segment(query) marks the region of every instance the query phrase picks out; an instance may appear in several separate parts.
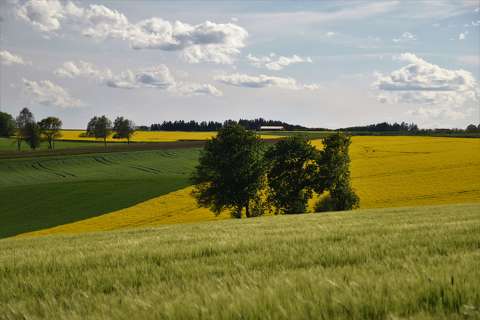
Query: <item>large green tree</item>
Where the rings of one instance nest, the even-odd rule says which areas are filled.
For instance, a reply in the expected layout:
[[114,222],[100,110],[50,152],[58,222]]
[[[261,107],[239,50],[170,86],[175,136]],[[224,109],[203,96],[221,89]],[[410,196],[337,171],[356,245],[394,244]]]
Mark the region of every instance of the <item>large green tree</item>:
[[305,136],[293,136],[278,142],[269,149],[264,156],[268,164],[267,179],[270,191],[268,197],[270,201],[277,210],[278,213],[291,214],[302,213],[306,212],[308,200],[313,196],[313,182],[318,170],[316,160],[318,156],[318,152]]
[[16,123],[16,128],[17,148],[19,152],[20,150],[22,141],[26,141],[26,139],[30,131],[31,127],[31,125],[29,130],[28,124],[35,123],[35,120],[33,115],[31,111],[27,108],[23,108],[20,112],[15,121]]
[[317,193],[321,194],[325,191],[328,191],[328,196],[319,201],[316,207],[317,211],[330,211],[349,210],[359,206],[359,197],[356,195],[351,186],[349,147],[351,143],[350,137],[342,133],[336,133],[323,138],[323,148],[317,161],[319,168],[319,172],[316,177],[316,181],[314,186]]
[[251,132],[245,130],[242,126],[235,124],[229,124],[219,130],[217,136],[206,142],[205,146],[200,156],[199,163],[192,177],[192,181],[195,185],[193,194],[200,206],[210,208],[216,215],[225,210],[230,210],[233,217],[241,218],[244,208],[246,217],[252,217],[251,206],[252,202],[258,193],[262,180],[263,171],[262,144],[258,136]]
[[48,117],[46,118],[41,120],[38,124],[40,131],[41,134],[45,137],[48,142],[49,146],[49,149],[53,150],[54,148],[55,143],[55,139],[61,136],[60,131],[60,130],[62,126],[62,122],[59,118],[53,117]]
[[121,138],[126,138],[128,143],[130,143],[131,136],[134,134],[135,130],[135,124],[131,120],[123,118],[124,117],[117,117],[114,122],[113,130],[115,131],[116,135],[116,137]]
[[93,117],[89,122],[87,126],[87,135],[92,136],[93,136],[98,139],[103,139],[104,141],[105,149],[107,145],[107,138],[111,135],[112,131],[112,122],[104,115],[100,117]]
[[13,118],[10,114],[4,112],[0,112],[0,137],[9,137],[14,135],[15,133],[15,122]]

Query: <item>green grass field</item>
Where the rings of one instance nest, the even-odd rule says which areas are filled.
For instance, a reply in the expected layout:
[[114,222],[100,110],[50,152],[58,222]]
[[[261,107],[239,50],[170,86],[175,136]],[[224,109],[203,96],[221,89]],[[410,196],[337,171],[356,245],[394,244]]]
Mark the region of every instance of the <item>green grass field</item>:
[[142,201],[188,186],[190,173],[197,161],[198,149],[175,149],[165,150],[83,155],[72,156],[19,159],[0,160],[0,227],[0,238],[14,235],[20,233],[72,222],[133,205]]
[[[55,141],[55,148],[58,150],[74,148],[87,147],[93,147],[104,148],[103,143],[99,142],[81,142],[59,141]],[[17,152],[17,147],[16,140],[12,138],[0,138],[0,152],[7,152],[11,153],[13,152]],[[37,150],[40,151],[48,150],[48,142],[42,142],[40,146]],[[30,147],[24,142],[23,142],[21,146],[21,152],[31,151]]]
[[165,226],[157,228],[87,234],[74,236],[53,236],[19,239],[14,238],[0,240],[0,318],[5,319],[319,319],[480,319],[480,204],[450,206],[362,210],[352,212],[265,217],[246,220],[228,220],[216,222]]

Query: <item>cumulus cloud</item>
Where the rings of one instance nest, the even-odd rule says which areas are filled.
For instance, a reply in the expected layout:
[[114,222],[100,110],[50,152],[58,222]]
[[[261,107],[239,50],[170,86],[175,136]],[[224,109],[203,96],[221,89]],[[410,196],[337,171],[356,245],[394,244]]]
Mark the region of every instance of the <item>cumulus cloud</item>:
[[298,90],[303,89],[312,90],[316,90],[321,87],[317,84],[307,84],[309,85],[299,84],[294,78],[289,78],[270,76],[262,74],[255,76],[245,74],[235,73],[228,75],[222,75],[215,77],[216,80],[224,84],[240,87],[255,88],[276,87],[286,89]]
[[82,105],[81,101],[72,97],[65,89],[60,86],[53,83],[47,80],[39,81],[39,82],[23,79],[23,88],[26,93],[31,97],[34,102],[47,106],[53,106],[63,108],[68,108],[77,107]]
[[3,65],[11,65],[18,64],[22,65],[27,63],[21,56],[13,54],[8,51],[4,50],[1,50],[0,53],[0,63]]
[[133,70],[126,70],[117,75],[114,75],[106,81],[107,86],[115,88],[122,88],[129,89],[145,87],[164,89],[168,89],[175,86],[175,81],[168,68],[164,65],[159,65],[153,67],[142,69],[131,71]]
[[73,27],[87,37],[97,39],[120,39],[128,42],[132,49],[155,49],[167,51],[180,51],[187,62],[196,63],[204,61],[225,64],[232,64],[235,57],[245,45],[248,32],[243,28],[233,23],[217,23],[206,21],[196,25],[192,25],[178,21],[173,23],[157,17],[142,20],[136,23],[131,23],[124,14],[118,11],[102,5],[90,5],[84,8],[76,6],[73,2],[61,2],[57,0],[30,0],[16,7],[16,13],[18,17],[30,24],[36,29],[47,34],[54,33],[65,26]]
[[416,35],[413,34],[409,32],[404,32],[399,38],[395,38],[391,40],[396,43],[405,42],[413,41],[417,40]]
[[211,85],[207,84],[185,83],[177,82],[167,66],[161,64],[156,66],[134,70],[128,69],[116,74],[107,68],[101,69],[90,63],[83,61],[77,62],[68,61],[54,72],[57,76],[71,78],[82,77],[92,79],[112,88],[128,89],[149,88],[155,88],[172,92],[184,95],[206,95],[221,96],[222,92]]
[[461,33],[460,33],[458,37],[458,40],[465,40],[468,33],[468,31],[466,31]]
[[55,70],[54,73],[58,76],[68,78],[83,77],[87,77],[95,79],[102,80],[107,79],[112,77],[112,73],[109,69],[101,70],[92,64],[84,61],[80,61],[77,63],[70,61],[64,63],[61,67]]
[[411,111],[410,114],[443,116],[458,119],[458,113],[462,113],[462,108],[471,103],[475,104],[478,103],[479,91],[476,80],[470,72],[463,70],[454,70],[446,69],[428,62],[412,53],[405,53],[395,58],[398,60],[407,62],[407,65],[386,75],[380,74],[376,74],[376,80],[373,84],[374,89],[375,88],[382,92],[378,97],[379,101],[386,103],[400,103],[421,105],[423,109],[419,109],[415,112]]
[[270,70],[274,70],[277,71],[283,69],[283,68],[292,64],[305,63],[312,63],[312,59],[309,57],[301,57],[297,55],[294,55],[290,57],[283,56],[279,56],[272,52],[269,56],[256,57],[250,54],[247,57],[247,58],[251,65],[261,68],[266,68]]
[[82,17],[84,10],[78,7],[72,2],[63,3],[58,0],[29,0],[16,8],[16,15],[21,19],[31,24],[37,30],[48,33],[53,32],[59,29],[63,20],[76,18],[78,19]]

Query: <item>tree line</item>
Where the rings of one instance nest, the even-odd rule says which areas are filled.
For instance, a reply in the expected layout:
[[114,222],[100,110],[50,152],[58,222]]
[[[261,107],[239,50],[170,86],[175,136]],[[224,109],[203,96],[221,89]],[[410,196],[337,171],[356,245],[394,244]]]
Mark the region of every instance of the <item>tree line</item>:
[[135,123],[131,120],[127,119],[123,117],[117,117],[112,124],[112,121],[104,115],[100,116],[95,116],[91,118],[87,125],[85,136],[92,137],[103,140],[106,148],[107,142],[107,138],[113,134],[113,138],[118,139],[127,139],[127,143],[129,144],[132,137],[136,130]]
[[36,123],[33,113],[27,108],[23,108],[15,119],[9,114],[4,112],[0,112],[0,136],[7,137],[15,136],[18,151],[20,151],[22,143],[25,142],[30,148],[34,150],[39,147],[41,141],[48,141],[48,148],[52,150],[55,148],[55,141],[60,135],[60,130],[62,126],[62,121],[56,117],[47,117]]
[[204,121],[198,122],[193,120],[189,121],[180,120],[172,121],[164,121],[163,123],[153,124],[149,127],[151,131],[216,131],[226,125],[236,123],[241,125],[248,130],[260,130],[260,126],[280,126],[287,130],[307,130],[308,128],[298,125],[289,124],[285,122],[274,120],[266,120],[262,118],[257,118],[252,120],[244,119],[240,119],[237,121],[229,119],[223,122],[209,121]]
[[404,132],[415,132],[419,130],[418,126],[416,124],[403,122],[399,123],[396,122],[392,124],[385,122],[363,126],[358,126],[336,129],[342,131],[356,131],[379,132],[387,132],[391,131]]
[[[17,151],[20,151],[23,141],[33,150],[39,147],[42,141],[48,142],[48,149],[55,150],[55,141],[61,137],[62,121],[56,117],[47,117],[36,123],[33,113],[27,108],[23,108],[15,119],[9,114],[4,112],[0,112],[0,137],[16,137]],[[102,116],[95,116],[88,122],[85,135],[99,139],[103,139],[106,148],[107,138],[113,134],[113,138],[125,138],[129,144],[130,140],[135,131],[135,124],[130,120],[123,117],[117,117],[113,122],[104,115]]]
[[312,145],[306,136],[292,136],[268,146],[253,132],[236,123],[231,123],[222,127],[216,136],[207,141],[200,155],[199,162],[191,178],[195,186],[192,193],[199,206],[209,208],[217,215],[226,210],[235,218],[259,216],[269,212],[277,214],[296,214],[306,212],[308,202],[315,193],[322,195],[316,206],[316,211],[346,210],[358,207],[359,199],[351,187],[349,166],[350,160],[348,153],[350,138],[342,133],[335,133],[323,139],[324,150],[318,150]]

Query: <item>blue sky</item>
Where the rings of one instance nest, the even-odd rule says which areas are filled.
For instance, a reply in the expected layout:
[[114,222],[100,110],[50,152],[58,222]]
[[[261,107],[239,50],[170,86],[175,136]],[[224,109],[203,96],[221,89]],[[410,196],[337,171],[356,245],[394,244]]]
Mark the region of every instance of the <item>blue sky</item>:
[[126,116],[140,125],[176,119],[215,120],[262,117],[315,127],[340,127],[386,121],[405,121],[418,123],[422,127],[460,127],[479,122],[480,30],[480,1],[321,1],[316,2],[298,1],[114,1],[2,0],[0,6],[0,110],[16,114],[25,106],[30,107],[38,119],[50,115],[59,116],[68,128],[83,128],[92,115]]

